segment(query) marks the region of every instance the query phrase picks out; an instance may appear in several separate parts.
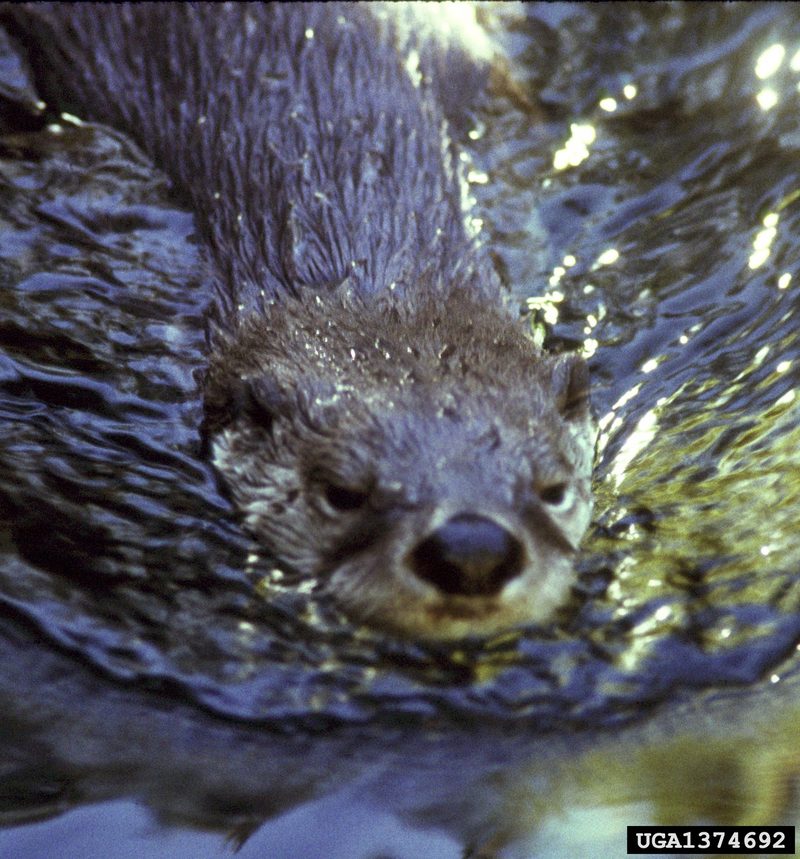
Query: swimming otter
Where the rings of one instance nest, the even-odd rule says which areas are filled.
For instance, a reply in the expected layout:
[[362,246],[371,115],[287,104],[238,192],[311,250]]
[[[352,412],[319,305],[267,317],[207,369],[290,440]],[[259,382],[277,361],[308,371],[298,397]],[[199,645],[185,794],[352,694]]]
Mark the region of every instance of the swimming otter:
[[508,306],[489,256],[467,227],[457,149],[449,138],[435,81],[423,63],[421,80],[398,49],[393,27],[362,6],[287,4],[264,6],[163,4],[6,6],[2,17],[25,49],[42,97],[59,109],[113,125],[131,134],[166,172],[195,213],[213,294],[209,317],[209,367],[205,387],[208,440],[212,457],[248,527],[282,561],[317,578],[356,619],[422,638],[459,636],[547,618],[564,599],[573,580],[572,558],[591,519],[590,479],[595,429],[588,402],[588,370],[578,356],[550,356],[535,347]]

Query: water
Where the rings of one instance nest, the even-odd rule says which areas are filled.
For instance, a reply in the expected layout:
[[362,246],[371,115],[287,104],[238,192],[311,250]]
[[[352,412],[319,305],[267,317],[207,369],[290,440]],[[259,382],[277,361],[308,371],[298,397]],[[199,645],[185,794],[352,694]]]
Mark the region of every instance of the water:
[[[422,648],[352,628],[285,575],[245,537],[202,456],[199,380],[204,366],[203,314],[207,299],[191,216],[171,200],[167,181],[126,140],[111,130],[65,121],[50,130],[4,102],[0,148],[0,594],[4,646],[0,674],[5,753],[0,762],[0,850],[21,856],[37,831],[13,827],[42,816],[41,836],[92,856],[82,838],[113,824],[125,832],[116,855],[221,855],[232,843],[194,828],[224,833],[256,855],[285,855],[286,833],[310,833],[304,855],[330,855],[332,819],[352,823],[351,856],[460,855],[467,846],[498,856],[571,855],[593,842],[620,853],[625,822],[793,822],[796,651],[800,637],[798,509],[798,286],[800,14],[791,4],[547,5],[484,9],[481,25],[508,53],[508,74],[475,114],[465,145],[472,161],[476,206],[513,294],[534,307],[532,322],[552,346],[582,347],[589,355],[602,430],[596,481],[596,515],[573,601],[551,627],[454,648]],[[24,102],[21,73],[7,52],[0,91]],[[132,846],[149,825],[147,846]]]

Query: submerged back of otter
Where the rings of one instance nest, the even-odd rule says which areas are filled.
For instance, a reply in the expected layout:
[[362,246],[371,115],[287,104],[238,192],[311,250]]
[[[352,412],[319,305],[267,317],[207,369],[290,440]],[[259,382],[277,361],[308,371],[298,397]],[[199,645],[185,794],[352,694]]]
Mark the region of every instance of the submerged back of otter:
[[422,50],[421,80],[410,75],[391,26],[360,5],[93,5],[8,7],[3,16],[28,52],[41,95],[59,109],[120,127],[138,140],[194,210],[204,247],[212,296],[209,327],[210,365],[206,386],[207,426],[213,458],[248,526],[278,558],[315,577],[354,617],[423,637],[463,635],[546,618],[563,602],[572,580],[572,558],[589,523],[594,425],[588,408],[586,367],[579,358],[545,356],[530,342],[506,305],[488,255],[468,231],[458,159]]

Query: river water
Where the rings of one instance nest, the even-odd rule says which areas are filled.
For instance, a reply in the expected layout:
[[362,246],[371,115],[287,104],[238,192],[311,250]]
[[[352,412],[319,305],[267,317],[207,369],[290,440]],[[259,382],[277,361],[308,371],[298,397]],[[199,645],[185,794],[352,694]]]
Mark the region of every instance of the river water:
[[2,45],[0,69],[0,700],[5,719],[0,727],[0,854],[18,856],[218,856],[241,844],[241,856],[409,857],[623,855],[626,823],[795,823],[800,622],[800,399],[800,224],[800,10],[792,4],[503,4],[479,9],[480,29],[505,55],[492,90],[470,114],[463,136],[476,217],[492,243],[506,281],[547,346],[581,348],[589,358],[600,426],[595,515],[572,601],[555,623],[488,641],[424,648],[351,626],[248,541],[202,455],[200,382],[205,364],[203,317],[208,299],[191,214],[174,202],[162,174],[116,131],[70,119],[45,127],[24,107],[35,98],[10,46]]

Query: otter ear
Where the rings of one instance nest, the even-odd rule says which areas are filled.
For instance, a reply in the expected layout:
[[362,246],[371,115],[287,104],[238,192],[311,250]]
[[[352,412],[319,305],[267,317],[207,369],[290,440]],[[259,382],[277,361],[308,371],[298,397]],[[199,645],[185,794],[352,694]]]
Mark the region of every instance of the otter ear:
[[277,418],[291,414],[290,397],[273,376],[263,374],[258,376],[246,378],[237,378],[232,381],[229,396],[229,407],[231,418],[246,416],[269,432]]
[[287,395],[283,392],[276,380],[267,375],[245,378],[236,375],[212,373],[207,379],[204,404],[205,410],[203,432],[205,443],[212,436],[219,432],[239,418],[245,416],[269,432],[278,417],[289,412]]
[[574,420],[586,417],[589,407],[589,374],[586,362],[579,356],[572,354],[560,356],[556,359],[552,372],[551,383],[553,393],[558,410],[565,419]]

